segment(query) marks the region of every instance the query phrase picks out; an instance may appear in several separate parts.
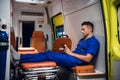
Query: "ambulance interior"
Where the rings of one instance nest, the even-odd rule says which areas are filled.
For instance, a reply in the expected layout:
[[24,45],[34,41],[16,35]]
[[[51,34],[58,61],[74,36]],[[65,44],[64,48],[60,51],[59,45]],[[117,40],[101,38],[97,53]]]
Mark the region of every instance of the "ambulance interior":
[[[99,40],[100,44],[100,49],[97,58],[95,62],[95,72],[93,73],[86,73],[77,75],[72,71],[64,68],[60,68],[60,69],[57,73],[58,77],[57,80],[87,80],[85,79],[92,80],[106,80],[107,76],[107,72],[106,65],[107,67],[106,60],[106,42],[105,44],[106,40],[105,31],[103,19],[103,14],[100,0],[13,0],[12,3],[12,9],[13,13],[12,18],[12,28],[14,29],[16,45],[16,50],[18,50],[18,48],[25,47],[31,47],[32,43],[31,44],[32,36],[33,31],[42,31],[44,34],[45,39],[46,43],[45,42],[46,47],[46,51],[52,50],[54,41],[57,38],[61,35],[68,35],[72,42],[71,50],[74,50],[76,47],[77,43],[82,36],[80,26],[83,21],[89,21],[93,22],[95,27],[94,30],[94,36]],[[14,80],[12,74],[14,73],[10,72],[11,77],[12,77],[11,80]],[[15,75],[18,76],[20,75]]]

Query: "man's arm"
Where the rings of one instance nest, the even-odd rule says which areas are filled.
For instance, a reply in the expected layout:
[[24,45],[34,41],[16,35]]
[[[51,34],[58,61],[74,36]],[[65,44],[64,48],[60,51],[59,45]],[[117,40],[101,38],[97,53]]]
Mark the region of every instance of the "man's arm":
[[93,57],[93,55],[89,54],[89,53],[85,55],[82,55],[74,53],[65,45],[65,53],[66,53],[79,59],[86,62],[90,62]]

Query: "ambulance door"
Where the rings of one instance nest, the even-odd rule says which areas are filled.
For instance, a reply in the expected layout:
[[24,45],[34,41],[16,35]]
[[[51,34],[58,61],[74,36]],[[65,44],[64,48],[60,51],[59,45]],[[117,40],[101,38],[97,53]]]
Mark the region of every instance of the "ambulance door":
[[104,15],[105,23],[106,27],[107,43],[107,59],[108,63],[107,61],[108,65],[108,79],[111,80],[120,80],[120,0],[102,0]]

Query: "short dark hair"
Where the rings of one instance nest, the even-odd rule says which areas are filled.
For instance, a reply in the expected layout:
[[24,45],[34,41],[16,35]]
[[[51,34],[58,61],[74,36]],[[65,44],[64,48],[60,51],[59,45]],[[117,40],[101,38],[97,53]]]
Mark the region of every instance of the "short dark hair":
[[6,24],[2,24],[2,29],[6,29],[7,27],[7,25]]
[[91,26],[93,32],[94,29],[94,26],[92,22],[88,21],[84,21],[81,25],[81,26],[86,25]]

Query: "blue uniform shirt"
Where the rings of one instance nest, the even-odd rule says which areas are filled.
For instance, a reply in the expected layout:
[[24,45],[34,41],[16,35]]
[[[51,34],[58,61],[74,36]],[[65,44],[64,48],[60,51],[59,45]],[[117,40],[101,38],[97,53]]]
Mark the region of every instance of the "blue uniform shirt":
[[93,55],[97,55],[99,47],[99,43],[97,39],[93,36],[85,40],[84,39],[84,38],[79,41],[76,48],[73,52],[79,54],[86,55],[88,53]]
[[5,31],[1,31],[0,29],[0,42],[8,42],[8,36],[6,32]]
[[[0,29],[0,43],[5,42],[9,43],[8,42],[8,36],[6,32],[5,31],[1,31]],[[5,50],[5,52],[4,52],[5,54],[8,48],[8,45],[1,46],[0,44],[0,50],[3,50],[1,51]]]

